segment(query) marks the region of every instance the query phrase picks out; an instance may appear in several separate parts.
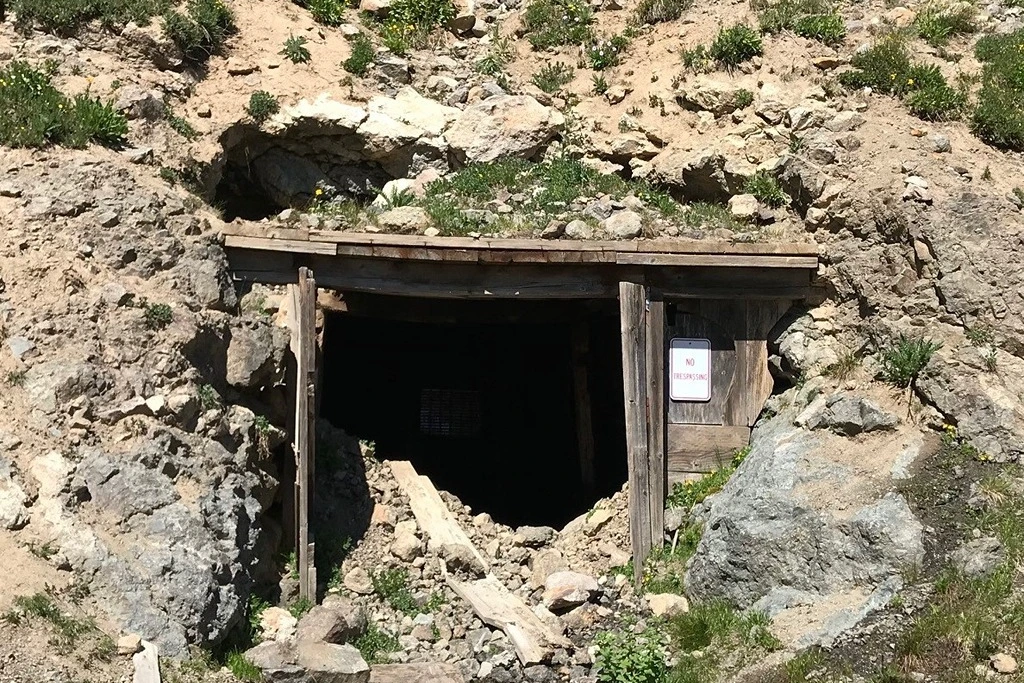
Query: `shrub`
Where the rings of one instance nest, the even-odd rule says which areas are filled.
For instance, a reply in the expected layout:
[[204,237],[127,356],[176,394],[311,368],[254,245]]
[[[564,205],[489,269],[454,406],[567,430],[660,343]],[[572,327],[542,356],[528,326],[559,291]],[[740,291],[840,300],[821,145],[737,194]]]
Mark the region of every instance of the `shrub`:
[[531,82],[546,93],[553,93],[557,91],[563,86],[571,82],[574,76],[574,72],[573,68],[561,62],[551,63],[546,65],[532,77]]
[[754,100],[754,95],[750,90],[742,89],[736,93],[736,104],[739,109],[743,109],[751,105]]
[[792,30],[799,18],[810,15],[818,15],[831,13],[833,9],[826,0],[778,0],[774,2],[770,0],[750,0],[751,9],[757,14],[760,28],[765,33],[778,33],[785,30]]
[[901,334],[895,342],[881,352],[881,375],[885,381],[902,388],[909,387],[928,363],[936,351],[941,348],[941,343],[921,338],[911,338]]
[[376,624],[371,623],[364,634],[357,639],[354,644],[361,654],[366,662],[371,665],[387,662],[386,654],[400,650],[398,639],[380,629]]
[[164,16],[164,28],[166,33],[178,46],[189,61],[202,62],[219,50],[227,38],[236,30],[233,13],[222,0],[189,0],[184,14],[175,10],[168,11]]
[[789,203],[790,198],[782,189],[777,179],[772,176],[765,170],[759,170],[749,178],[745,185],[745,191],[758,199],[762,203],[775,209]]
[[408,574],[406,570],[399,568],[390,568],[374,572],[371,577],[374,590],[377,594],[396,610],[411,616],[415,615],[420,611],[413,596],[408,587]]
[[305,47],[308,41],[304,36],[296,36],[292,35],[286,40],[283,48],[279,53],[295,64],[310,62],[311,56],[309,50]]
[[596,654],[597,676],[598,683],[662,683],[665,679],[668,671],[663,651],[666,644],[664,636],[654,627],[648,627],[642,633],[620,632],[602,632],[597,634],[595,641],[598,649]]
[[316,22],[329,26],[338,26],[344,22],[344,11],[347,4],[342,0],[308,0],[307,7]]
[[617,35],[607,39],[599,39],[587,46],[584,51],[591,68],[598,71],[619,65],[622,53],[629,44],[628,39],[622,35]]
[[679,19],[685,11],[692,6],[692,0],[641,0],[634,12],[637,23],[650,24],[672,21]]
[[842,43],[846,35],[845,24],[841,16],[835,13],[804,16],[798,19],[793,26],[793,31],[798,35],[810,39],[816,40],[827,45],[837,45]]
[[146,327],[151,330],[159,330],[168,326],[173,320],[173,311],[169,305],[163,303],[153,304],[143,299],[140,304],[143,309],[143,319]]
[[82,93],[70,100],[52,85],[50,74],[34,68],[24,61],[15,61],[0,69],[0,144],[12,147],[40,147],[50,144],[61,144],[73,147],[83,147],[90,142],[116,147],[123,143],[128,132],[127,120],[112,107]]
[[594,18],[590,4],[584,0],[532,0],[526,9],[523,19],[524,26],[533,49],[546,49],[563,45],[581,45],[590,40],[593,35],[591,24]]
[[375,52],[372,41],[360,32],[351,39],[351,54],[341,65],[346,71],[355,75],[361,76],[365,74],[375,58]]
[[594,74],[592,77],[592,92],[596,95],[603,95],[609,90],[609,84],[606,78],[600,74]]
[[18,29],[25,30],[37,27],[46,32],[62,35],[71,35],[88,22],[98,19],[105,27],[118,28],[131,21],[141,25],[146,25],[153,16],[157,16],[168,10],[171,5],[170,0],[13,0],[9,6],[16,16]]
[[976,31],[975,12],[973,6],[964,4],[946,4],[942,2],[931,2],[919,11],[914,22],[914,27],[919,36],[933,46],[944,45],[953,35],[968,35]]
[[691,71],[698,72],[709,71],[712,61],[707,49],[704,45],[698,45],[691,49],[684,49],[681,56],[684,68]]
[[247,112],[256,123],[261,124],[280,111],[280,105],[276,97],[267,91],[260,90],[253,93],[252,94],[246,107]]
[[396,0],[390,7],[388,17],[389,23],[405,26],[410,26],[426,31],[447,25],[455,16],[455,8],[450,0]]
[[981,89],[978,94],[978,104],[973,113],[971,123],[973,132],[984,141],[998,147],[1019,151],[1024,149],[1024,30],[1019,30],[1011,34],[984,37],[978,41],[975,50],[976,55],[984,64]]
[[870,87],[877,91],[893,95],[904,99],[912,113],[927,120],[948,120],[958,118],[967,104],[966,94],[949,86],[937,66],[912,63],[907,45],[901,37],[894,35],[884,38],[869,49],[854,56],[852,63],[854,70],[840,74],[840,83],[850,87]]
[[763,55],[763,46],[761,37],[750,27],[743,24],[738,24],[731,27],[721,29],[709,49],[708,54],[711,59],[729,68],[734,67],[757,56]]

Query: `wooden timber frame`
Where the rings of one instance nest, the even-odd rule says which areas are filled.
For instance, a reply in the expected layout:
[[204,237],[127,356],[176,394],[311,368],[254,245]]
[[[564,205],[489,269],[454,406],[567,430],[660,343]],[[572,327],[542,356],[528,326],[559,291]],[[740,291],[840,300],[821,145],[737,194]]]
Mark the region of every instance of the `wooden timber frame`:
[[[664,502],[671,483],[721,466],[749,441],[750,431],[772,389],[767,344],[770,330],[795,303],[821,294],[814,284],[818,261],[816,245],[801,243],[741,243],[675,240],[588,241],[454,238],[355,233],[232,225],[224,231],[224,244],[235,279],[242,282],[289,285],[292,301],[292,348],[297,370],[294,437],[296,459],[295,530],[301,594],[315,600],[314,544],[309,531],[309,508],[314,479],[314,415],[316,376],[316,287],[332,289],[344,296],[369,294],[428,299],[519,300],[619,299],[631,538],[634,566],[642,567],[652,548],[664,542]],[[708,340],[712,398],[705,401],[674,401],[669,398],[669,351],[673,337]],[[585,365],[591,331],[583,324],[572,329],[572,357],[581,485],[592,490],[594,449]]]

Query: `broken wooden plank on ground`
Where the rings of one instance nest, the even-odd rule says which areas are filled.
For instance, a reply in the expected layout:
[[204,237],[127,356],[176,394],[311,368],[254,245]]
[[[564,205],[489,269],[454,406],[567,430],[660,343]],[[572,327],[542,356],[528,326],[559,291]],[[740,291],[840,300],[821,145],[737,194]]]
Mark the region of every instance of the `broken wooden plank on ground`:
[[161,683],[158,652],[156,644],[143,640],[141,644],[143,649],[132,656],[134,671],[132,681],[134,683]]
[[463,546],[470,550],[479,561],[485,573],[489,570],[490,564],[473,544],[469,537],[454,518],[429,478],[418,474],[412,464],[407,461],[389,461],[390,468],[401,489],[409,497],[412,510],[417,522],[427,535],[431,546],[439,548],[449,544]]
[[376,665],[371,668],[370,673],[369,683],[465,683],[465,678],[457,665],[453,663],[427,662],[417,663]]
[[449,585],[456,594],[468,603],[483,622],[504,632],[513,645],[518,657],[524,666],[542,663],[550,660],[556,648],[571,647],[571,642],[548,626],[520,599],[512,593],[493,576],[469,582],[462,582],[449,575],[447,579]]

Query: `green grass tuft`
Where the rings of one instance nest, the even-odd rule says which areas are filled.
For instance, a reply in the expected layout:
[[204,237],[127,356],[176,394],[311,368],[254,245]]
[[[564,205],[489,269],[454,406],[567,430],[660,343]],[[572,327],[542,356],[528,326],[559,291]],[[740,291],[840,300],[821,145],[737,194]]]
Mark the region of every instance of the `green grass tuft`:
[[977,30],[974,7],[968,4],[954,4],[935,0],[927,4],[919,10],[914,22],[914,28],[918,35],[934,47],[945,45],[951,37],[972,34]]
[[664,683],[668,670],[663,651],[667,644],[665,637],[656,627],[649,626],[640,633],[617,631],[606,631],[597,634],[595,638],[597,649],[595,661],[597,668],[597,682],[602,683]]
[[589,3],[584,0],[532,0],[526,8],[523,18],[523,25],[528,39],[534,49],[543,50],[564,45],[581,45],[590,41],[593,36],[592,24],[594,20],[593,11]]
[[355,641],[354,645],[360,652],[366,662],[371,665],[387,663],[388,659],[387,654],[399,651],[400,647],[398,640],[375,624],[371,623],[366,632]]
[[640,0],[634,11],[635,20],[641,24],[651,24],[674,21],[680,18],[684,12],[692,6],[692,0]]
[[984,63],[981,89],[978,94],[978,103],[971,120],[972,131],[982,140],[996,147],[1019,151],[1024,150],[1024,28],[1011,34],[986,36],[979,40],[975,48],[976,57]]
[[666,500],[666,508],[683,508],[688,510],[701,503],[709,496],[719,492],[749,453],[749,446],[735,452],[727,463],[697,479],[675,483]]
[[262,90],[253,92],[246,107],[247,113],[251,116],[256,123],[261,124],[280,111],[280,105],[276,97],[267,91]]
[[707,53],[712,60],[730,69],[763,54],[763,45],[761,37],[755,30],[743,23],[719,30]]
[[309,10],[315,21],[326,26],[338,26],[344,23],[345,18],[344,14],[347,4],[344,0],[308,0],[306,6]]
[[35,68],[23,61],[12,61],[0,70],[0,145],[12,147],[43,147],[54,143],[79,148],[91,142],[113,147],[123,145],[128,132],[127,120],[111,106],[82,93],[71,100],[53,86],[50,73]]
[[22,32],[36,27],[45,32],[65,36],[73,35],[89,22],[97,20],[106,28],[118,30],[130,21],[143,26],[148,24],[152,17],[161,15],[171,7],[171,0],[13,0],[8,6],[16,17],[16,25]]
[[574,69],[570,66],[562,62],[548,63],[532,76],[531,82],[543,91],[549,93],[555,93],[574,79]]
[[409,588],[409,581],[408,572],[401,568],[387,568],[373,573],[371,577],[374,591],[394,609],[407,615],[413,616],[421,612]]
[[308,63],[311,59],[311,54],[306,46],[309,41],[303,36],[297,36],[291,35],[285,42],[280,54],[288,59],[294,64]]
[[745,185],[745,192],[757,198],[759,202],[773,208],[784,206],[790,202],[790,198],[782,189],[777,179],[765,170],[759,170],[749,178]]
[[365,75],[369,68],[373,63],[376,53],[372,43],[364,34],[360,33],[351,38],[351,54],[341,65],[346,71],[355,75],[361,76]]
[[935,352],[941,348],[941,343],[922,338],[912,338],[901,334],[897,340],[882,351],[881,356],[882,379],[898,387],[905,388],[910,386],[926,366]]
[[174,10],[164,13],[164,28],[166,33],[181,49],[186,59],[198,63],[205,61],[220,50],[227,38],[237,31],[234,14],[223,0],[188,0],[184,13]]
[[264,680],[262,670],[256,665],[244,656],[243,652],[233,651],[228,654],[225,662],[227,667],[237,680],[249,683],[259,683]]

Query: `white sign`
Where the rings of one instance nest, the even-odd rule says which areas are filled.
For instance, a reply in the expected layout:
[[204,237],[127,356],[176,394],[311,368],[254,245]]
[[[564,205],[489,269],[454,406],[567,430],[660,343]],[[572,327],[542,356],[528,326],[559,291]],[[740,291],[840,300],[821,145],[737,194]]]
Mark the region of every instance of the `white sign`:
[[711,400],[711,345],[708,339],[694,339],[674,338],[670,342],[669,370],[670,398],[674,401],[702,402]]

